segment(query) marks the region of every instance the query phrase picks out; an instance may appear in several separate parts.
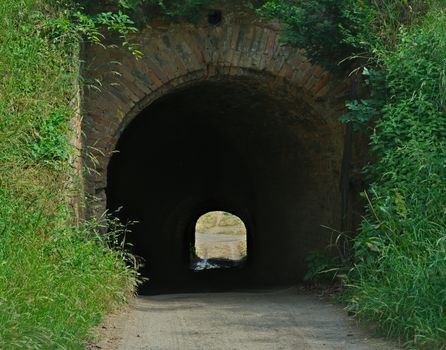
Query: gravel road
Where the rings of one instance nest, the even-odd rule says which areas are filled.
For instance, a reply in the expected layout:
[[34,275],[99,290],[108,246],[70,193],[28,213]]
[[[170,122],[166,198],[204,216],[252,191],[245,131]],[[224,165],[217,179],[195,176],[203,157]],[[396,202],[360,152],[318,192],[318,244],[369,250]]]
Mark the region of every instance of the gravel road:
[[395,350],[399,348],[380,339],[371,336],[371,332],[361,328],[347,316],[341,306],[330,303],[297,288],[288,289],[222,293],[178,294],[138,297],[133,301],[128,309],[107,319],[101,330],[101,341],[89,349],[126,350],[289,350]]

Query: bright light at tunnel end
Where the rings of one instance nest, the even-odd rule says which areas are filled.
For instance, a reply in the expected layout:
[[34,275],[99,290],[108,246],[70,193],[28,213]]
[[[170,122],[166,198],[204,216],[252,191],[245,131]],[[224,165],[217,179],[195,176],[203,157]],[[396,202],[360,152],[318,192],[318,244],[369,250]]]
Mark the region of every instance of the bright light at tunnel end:
[[237,216],[226,211],[211,211],[200,216],[195,225],[194,241],[190,253],[191,269],[196,271],[226,269],[237,268],[243,266],[247,258],[247,230],[243,221]]

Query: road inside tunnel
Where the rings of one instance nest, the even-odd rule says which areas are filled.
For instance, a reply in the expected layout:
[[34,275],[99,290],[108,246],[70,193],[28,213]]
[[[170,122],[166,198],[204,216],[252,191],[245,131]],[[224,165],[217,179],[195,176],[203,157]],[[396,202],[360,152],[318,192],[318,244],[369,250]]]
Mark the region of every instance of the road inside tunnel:
[[[170,92],[147,107],[128,125],[122,134],[108,168],[107,207],[112,212],[121,208],[117,214],[124,222],[133,221],[132,230],[125,239],[132,245],[133,252],[144,259],[142,275],[149,278],[148,286],[203,290],[238,287],[244,285],[267,284],[276,285],[300,282],[306,270],[305,258],[309,251],[323,247],[329,242],[329,233],[322,225],[338,229],[340,216],[339,178],[342,150],[339,131],[327,122],[304,101],[250,80],[224,80],[203,82]],[[246,225],[248,254],[246,262],[241,268],[197,272],[190,268],[191,250],[197,218],[210,211],[226,211],[237,215]]]

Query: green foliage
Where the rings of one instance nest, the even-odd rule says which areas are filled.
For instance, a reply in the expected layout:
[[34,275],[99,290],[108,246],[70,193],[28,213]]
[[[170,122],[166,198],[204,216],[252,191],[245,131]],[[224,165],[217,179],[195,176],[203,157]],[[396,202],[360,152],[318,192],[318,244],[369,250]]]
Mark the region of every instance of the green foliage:
[[95,44],[101,44],[102,35],[99,28],[105,27],[110,32],[118,33],[121,39],[122,46],[127,47],[130,52],[138,59],[142,56],[142,52],[136,48],[136,45],[129,42],[127,38],[129,34],[138,31],[133,20],[131,20],[129,16],[120,11],[116,12],[102,12],[94,16],[89,16],[79,12],[75,12],[73,15],[75,22],[74,29]]
[[156,0],[149,1],[154,5],[157,4],[167,16],[174,17],[182,16],[183,17],[187,17],[191,18],[197,13],[197,9],[199,9],[206,5],[211,1],[207,0],[185,0],[181,1],[175,0],[160,0],[156,1]]
[[128,35],[137,31],[135,24],[128,15],[120,11],[116,12],[101,12],[94,15],[90,15],[83,12],[81,7],[73,2],[67,2],[60,10],[58,16],[54,16],[48,17],[46,13],[42,11],[34,11],[31,16],[32,22],[25,24],[30,32],[34,31],[37,26],[44,38],[51,40],[55,45],[69,45],[80,40],[86,40],[94,44],[103,45],[104,37],[104,33],[117,34],[121,40],[121,44],[126,47],[136,58],[140,58],[142,54],[135,46],[129,42]]
[[362,72],[364,84],[367,86],[370,92],[368,98],[357,100],[351,100],[346,102],[346,106],[349,111],[340,117],[340,121],[346,123],[351,121],[354,131],[367,130],[369,127],[372,121],[379,117],[384,113],[383,108],[386,100],[387,90],[386,80],[383,71],[377,68],[369,69],[365,67]]
[[70,147],[68,135],[69,131],[67,129],[69,114],[63,111],[52,111],[47,118],[42,121],[40,121],[32,131],[34,135],[33,140],[30,144],[31,156],[37,161],[47,161],[51,162],[60,160],[61,161],[68,161],[69,155],[69,149]]
[[[0,189],[0,282],[0,349],[84,349],[84,343],[91,335],[91,327],[99,323],[103,314],[118,302],[123,302],[131,294],[134,272],[125,266],[126,253],[121,250],[110,249],[111,234],[107,237],[97,232],[97,225],[90,224],[79,227],[71,226],[68,220],[68,214],[59,199],[60,192],[53,193],[54,187],[46,189],[39,186],[33,186],[39,192],[28,197],[20,196],[9,190]],[[48,211],[48,200],[59,204],[59,208]]]
[[370,61],[377,62],[374,53],[376,46],[385,42],[389,47],[395,43],[395,34],[401,25],[409,26],[422,14],[427,10],[429,1],[421,0],[393,0],[389,1],[373,0],[369,1],[349,0],[269,0],[258,9],[259,13],[267,18],[275,18],[280,20],[285,26],[283,34],[283,40],[297,47],[304,48],[309,59],[335,73],[345,74],[354,68]]
[[304,278],[305,281],[333,283],[334,282],[344,282],[353,258],[351,246],[353,242],[352,238],[344,233],[334,232],[332,232],[331,243],[324,249],[311,251],[306,257],[306,259],[308,266],[307,272]]
[[201,9],[208,5],[212,0],[120,0],[119,3],[124,9],[131,10],[138,15],[137,11],[147,13],[146,17],[154,14],[158,15],[160,14],[171,18],[182,17],[192,20],[194,20]]
[[84,33],[75,24],[65,7],[52,7],[47,1],[33,0],[21,1],[5,0],[0,3],[0,158],[0,349],[82,349],[86,340],[91,336],[90,331],[100,320],[106,311],[120,303],[131,294],[135,284],[135,271],[126,266],[127,254],[113,243],[115,235],[103,236],[98,233],[99,226],[93,222],[77,226],[73,224],[73,215],[68,203],[74,189],[71,185],[72,171],[67,161],[72,156],[70,120],[77,114],[75,110],[79,61],[78,54],[80,36]]
[[308,281],[319,282],[323,281],[332,282],[335,280],[340,267],[343,267],[339,260],[339,257],[335,256],[330,256],[326,251],[320,250],[310,252],[306,257],[308,267],[307,271],[304,277],[304,281]]
[[296,47],[305,48],[307,56],[313,61],[327,68],[332,71],[342,71],[350,67],[338,66],[343,60],[353,55],[355,47],[351,34],[347,40],[346,33],[355,33],[364,20],[360,16],[361,12],[357,12],[351,11],[352,1],[348,0],[311,0],[307,1],[293,0],[274,0],[266,2],[258,11],[262,15],[268,18],[277,18],[286,25],[283,34],[283,39],[287,42]]
[[442,7],[434,7],[420,24],[409,29],[401,28],[393,44],[394,50],[383,50],[380,54],[388,88],[388,96],[382,109],[383,117],[377,120],[371,142],[372,151],[379,161],[367,168],[375,180],[370,189],[368,212],[355,243],[356,259],[350,278],[350,309],[360,317],[378,320],[389,335],[397,335],[420,347],[446,349],[446,319],[444,315],[446,280],[445,212],[446,206],[446,118],[444,106],[444,81],[446,54],[446,10]]

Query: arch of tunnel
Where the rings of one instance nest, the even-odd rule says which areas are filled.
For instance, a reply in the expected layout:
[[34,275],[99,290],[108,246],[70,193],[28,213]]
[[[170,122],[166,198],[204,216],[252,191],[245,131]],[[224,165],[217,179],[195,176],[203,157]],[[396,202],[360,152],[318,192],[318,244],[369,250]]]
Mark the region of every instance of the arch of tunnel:
[[[134,252],[146,260],[142,273],[159,283],[220,282],[227,284],[239,282],[286,283],[301,280],[306,270],[305,258],[309,251],[325,247],[330,239],[330,228],[337,230],[349,228],[354,220],[347,197],[351,196],[348,175],[352,151],[347,147],[348,131],[338,120],[349,92],[348,82],[338,80],[306,59],[302,51],[282,44],[277,25],[232,15],[217,26],[203,22],[193,24],[160,22],[144,29],[133,37],[145,56],[136,61],[125,49],[111,49],[89,46],[84,49],[84,73],[87,81],[100,81],[100,88],[85,89],[82,102],[84,166],[90,170],[84,174],[85,191],[92,197],[84,215],[101,217],[106,210],[114,211],[121,207],[117,215],[124,221],[136,221],[127,239],[132,243]],[[240,217],[247,227],[249,255],[246,267],[238,271],[198,274],[189,270],[189,250],[196,220],[203,214],[214,210],[228,211]]]

